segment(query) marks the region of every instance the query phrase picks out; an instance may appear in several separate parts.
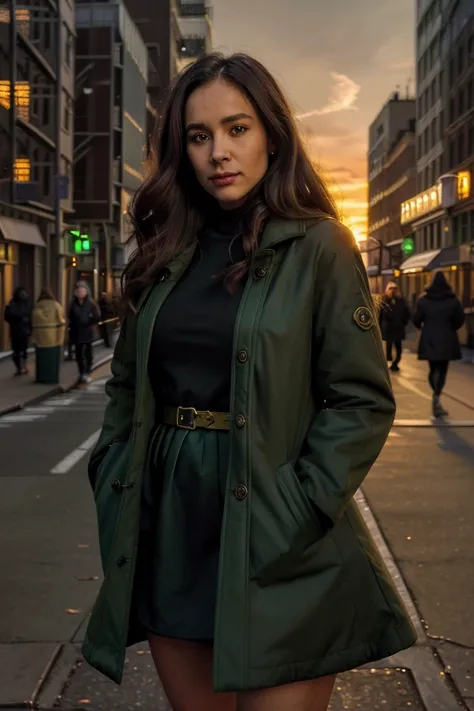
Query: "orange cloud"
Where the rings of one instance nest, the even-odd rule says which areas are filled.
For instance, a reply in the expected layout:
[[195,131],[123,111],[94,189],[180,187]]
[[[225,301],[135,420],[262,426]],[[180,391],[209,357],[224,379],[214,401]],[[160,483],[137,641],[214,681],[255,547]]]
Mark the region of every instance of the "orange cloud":
[[329,97],[328,103],[321,108],[314,109],[296,116],[301,120],[315,116],[320,116],[346,110],[354,110],[358,107],[354,106],[360,92],[361,86],[344,74],[340,74],[335,72],[331,72],[331,76],[334,82]]

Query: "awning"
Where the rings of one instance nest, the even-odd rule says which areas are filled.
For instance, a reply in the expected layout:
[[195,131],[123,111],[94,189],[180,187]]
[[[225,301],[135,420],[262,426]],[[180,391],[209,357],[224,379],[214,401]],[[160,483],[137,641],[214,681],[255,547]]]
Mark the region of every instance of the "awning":
[[46,244],[37,225],[36,224],[1,216],[0,219],[0,231],[6,240],[46,248]]
[[439,269],[452,266],[471,262],[470,249],[470,245],[452,245],[441,250],[441,251],[429,266],[430,270]]
[[424,252],[414,255],[403,262],[400,267],[400,271],[405,272],[413,270],[425,270],[430,268],[430,263],[439,255],[442,250],[438,249],[439,250],[432,250]]

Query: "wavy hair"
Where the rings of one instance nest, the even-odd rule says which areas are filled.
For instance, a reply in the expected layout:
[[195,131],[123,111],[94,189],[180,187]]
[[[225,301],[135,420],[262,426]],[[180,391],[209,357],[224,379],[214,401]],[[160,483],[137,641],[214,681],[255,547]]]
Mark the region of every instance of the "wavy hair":
[[243,243],[246,259],[230,267],[224,274],[224,283],[230,291],[245,277],[262,230],[270,218],[301,219],[327,215],[337,218],[337,209],[322,178],[318,174],[306,152],[291,109],[277,82],[262,64],[250,56],[240,53],[229,56],[213,53],[195,62],[183,71],[172,86],[164,106],[160,123],[151,139],[148,177],[134,196],[129,216],[134,228],[131,240],[136,240],[136,248],[122,276],[122,289],[125,300],[133,299],[160,270],[196,241],[203,227],[206,215],[215,201],[199,184],[187,155],[184,115],[187,101],[196,89],[217,79],[225,80],[245,94],[252,104],[275,148],[275,155],[270,158],[268,170],[262,180],[248,195],[242,229]]

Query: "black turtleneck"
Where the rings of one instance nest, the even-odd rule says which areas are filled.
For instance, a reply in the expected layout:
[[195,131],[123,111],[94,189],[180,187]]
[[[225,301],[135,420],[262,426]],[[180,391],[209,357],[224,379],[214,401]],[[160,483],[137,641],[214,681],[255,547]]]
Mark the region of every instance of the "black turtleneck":
[[244,285],[240,284],[232,296],[224,286],[220,275],[232,263],[240,262],[245,258],[240,231],[240,227],[243,209],[225,211],[217,208],[210,216],[202,233],[190,267],[173,290],[163,305],[156,320],[151,344],[148,370],[157,406],[184,406],[226,412],[230,410],[230,383],[234,324]]

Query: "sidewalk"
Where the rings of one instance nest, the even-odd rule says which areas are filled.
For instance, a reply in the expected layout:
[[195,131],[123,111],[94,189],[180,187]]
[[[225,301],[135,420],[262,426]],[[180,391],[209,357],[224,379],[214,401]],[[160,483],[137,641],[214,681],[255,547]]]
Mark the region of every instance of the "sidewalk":
[[[33,353],[28,359],[29,374],[19,377],[14,376],[15,368],[10,358],[0,359],[0,415],[20,409],[34,402],[38,402],[56,393],[64,392],[73,388],[77,381],[77,366],[75,361],[65,361],[61,362],[60,385],[44,385],[35,383],[35,358]],[[94,360],[94,369],[111,360],[113,353],[113,348],[105,348],[101,342],[93,346]]]
[[400,373],[392,376],[397,403],[397,413],[395,425],[382,454],[364,483],[364,493],[418,611],[423,630],[418,645],[430,650],[441,665],[440,672],[455,689],[465,708],[474,710],[474,520],[472,507],[474,494],[474,367],[463,363],[452,363],[443,400],[451,416],[445,423],[431,420],[431,394],[427,381],[427,364],[418,361],[413,354],[404,354]]

